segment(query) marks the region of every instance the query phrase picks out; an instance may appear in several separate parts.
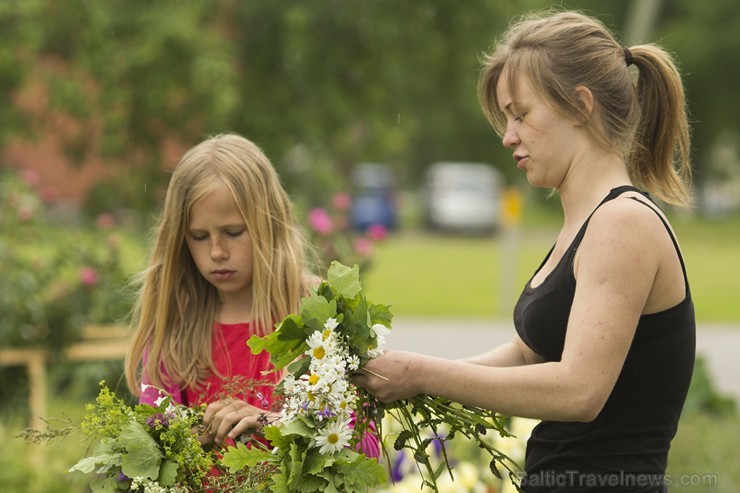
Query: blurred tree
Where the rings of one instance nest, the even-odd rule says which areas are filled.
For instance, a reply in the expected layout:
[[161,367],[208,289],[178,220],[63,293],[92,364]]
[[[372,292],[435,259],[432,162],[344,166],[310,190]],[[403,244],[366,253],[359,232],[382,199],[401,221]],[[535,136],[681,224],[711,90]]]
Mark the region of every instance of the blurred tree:
[[664,3],[663,21],[659,31],[661,42],[677,54],[687,91],[693,123],[693,143],[697,173],[696,177],[699,184],[718,171],[712,168],[710,158],[713,148],[718,141],[729,133],[737,139],[738,127],[738,101],[737,89],[740,85],[740,66],[736,62],[740,52],[740,3],[733,0],[718,0],[702,3],[689,0],[676,0]]
[[[546,0],[503,1],[469,0],[462,6],[457,0],[419,0],[414,2],[345,0],[220,1],[80,0],[35,0],[0,4],[0,34],[7,42],[0,45],[0,100],[9,110],[0,115],[0,137],[32,128],[62,136],[72,157],[92,152],[131,166],[149,167],[136,173],[137,183],[125,187],[119,181],[95,193],[96,201],[110,201],[114,190],[128,191],[128,201],[149,210],[160,198],[148,192],[146,197],[133,195],[146,184],[149,191],[167,177],[161,170],[167,145],[189,146],[208,133],[239,131],[261,145],[277,165],[290,191],[307,195],[311,203],[344,187],[352,165],[360,161],[390,162],[408,185],[414,185],[425,166],[438,159],[492,162],[511,178],[520,176],[479,110],[476,91],[481,56],[514,16],[525,11],[556,5]],[[722,0],[706,5],[685,0],[664,3],[658,39],[677,52],[685,73],[694,115],[701,121],[694,131],[700,153],[717,129],[734,125],[731,105],[727,105],[739,71],[726,63],[737,50],[739,16],[726,14],[740,9],[730,0]],[[629,31],[624,24],[630,3],[619,0],[571,0],[556,6],[583,9],[596,15],[616,31]],[[25,120],[12,101],[30,81],[41,85],[44,108]],[[719,26],[727,28],[727,36],[713,37]],[[723,66],[723,78],[716,77],[717,66]]]

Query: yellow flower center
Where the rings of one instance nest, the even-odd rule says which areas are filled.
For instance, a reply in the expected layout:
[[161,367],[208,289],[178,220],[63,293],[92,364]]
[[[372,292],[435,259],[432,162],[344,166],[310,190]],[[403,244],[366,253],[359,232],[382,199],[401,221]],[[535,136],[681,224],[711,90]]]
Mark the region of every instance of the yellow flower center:
[[327,340],[331,334],[331,330],[327,329],[325,329],[322,334],[324,340]]
[[325,355],[325,350],[323,347],[319,346],[313,350],[313,354],[316,359],[322,359]]
[[333,433],[327,436],[327,442],[331,444],[336,444],[339,440],[339,436],[335,433]]
[[308,380],[311,385],[315,385],[319,380],[319,376],[316,374],[312,374],[309,378]]

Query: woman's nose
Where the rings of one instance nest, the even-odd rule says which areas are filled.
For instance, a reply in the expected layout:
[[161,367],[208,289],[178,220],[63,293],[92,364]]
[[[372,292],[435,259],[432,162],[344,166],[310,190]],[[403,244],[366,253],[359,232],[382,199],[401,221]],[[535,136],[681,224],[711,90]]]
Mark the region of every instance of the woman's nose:
[[505,147],[514,147],[519,143],[519,139],[517,133],[512,130],[507,126],[505,134],[503,135],[502,142]]

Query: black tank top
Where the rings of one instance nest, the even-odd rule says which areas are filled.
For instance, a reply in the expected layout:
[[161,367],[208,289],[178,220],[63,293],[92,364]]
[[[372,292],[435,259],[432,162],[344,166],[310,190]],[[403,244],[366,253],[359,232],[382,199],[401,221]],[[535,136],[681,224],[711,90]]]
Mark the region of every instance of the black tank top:
[[[685,266],[675,238],[663,217],[646,201],[631,197],[654,211],[659,216],[672,240],[683,269],[686,296],[678,305],[658,313],[643,315],[639,319],[634,338],[615,386],[599,415],[589,423],[544,421],[536,426],[528,442],[522,486],[525,492],[605,491],[654,492],[666,491],[663,482],[670,443],[675,434],[692,375],[695,355],[695,318]],[[589,223],[589,216],[558,264],[539,286],[531,288],[531,279],[526,285],[514,309],[514,320],[517,333],[530,348],[548,361],[561,360],[570,308],[573,302],[576,284],[573,269],[574,257]],[[612,189],[598,207],[628,191],[635,191],[650,199],[647,194],[629,186]],[[537,270],[541,269],[551,254],[552,249]]]

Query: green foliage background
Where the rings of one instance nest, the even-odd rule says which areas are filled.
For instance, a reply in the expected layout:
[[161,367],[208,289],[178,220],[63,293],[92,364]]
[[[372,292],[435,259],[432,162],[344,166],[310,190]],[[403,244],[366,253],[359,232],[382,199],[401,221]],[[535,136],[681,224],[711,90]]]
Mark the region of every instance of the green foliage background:
[[[528,10],[553,7],[582,9],[597,16],[618,33],[631,32],[631,11],[649,2],[615,0],[523,1],[455,0],[420,0],[415,2],[347,0],[216,1],[148,0],[32,0],[1,2],[0,15],[0,145],[13,135],[34,138],[53,131],[62,139],[73,163],[91,154],[110,160],[118,194],[97,193],[98,199],[146,211],[161,198],[155,192],[166,182],[164,148],[174,142],[187,148],[207,134],[234,130],[256,140],[276,162],[288,187],[311,203],[344,184],[335,178],[347,177],[351,165],[359,161],[383,161],[395,166],[404,184],[416,184],[423,169],[433,161],[448,159],[490,162],[512,177],[516,174],[505,151],[481,114],[475,93],[480,57],[514,16]],[[737,122],[731,102],[740,81],[740,69],[730,62],[740,50],[740,4],[729,0],[716,0],[708,4],[688,0],[654,1],[659,11],[645,41],[657,41],[676,53],[685,79],[695,122],[696,158],[700,181],[714,172],[708,164],[711,147],[721,135],[737,136]],[[37,95],[33,111],[17,101]],[[58,121],[61,114],[74,120],[74,125]]]

